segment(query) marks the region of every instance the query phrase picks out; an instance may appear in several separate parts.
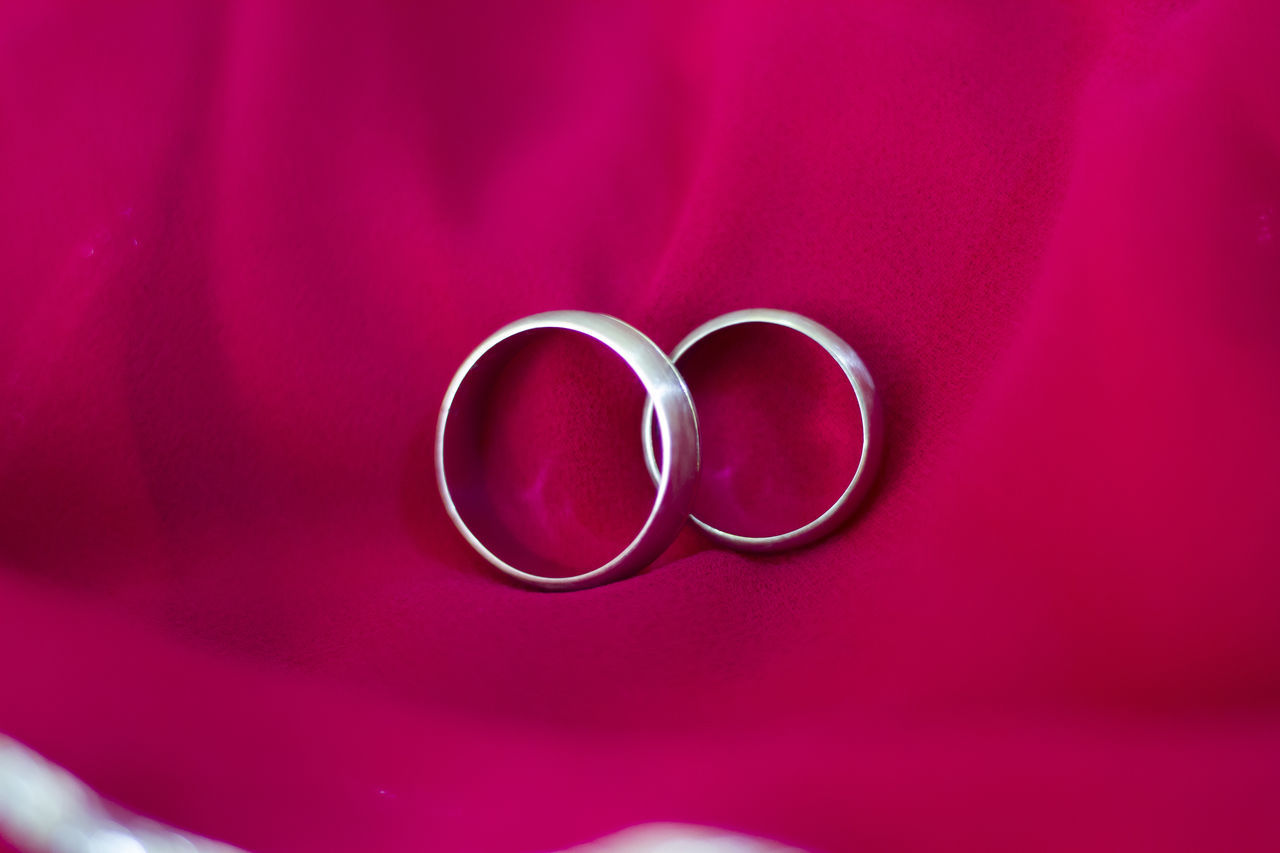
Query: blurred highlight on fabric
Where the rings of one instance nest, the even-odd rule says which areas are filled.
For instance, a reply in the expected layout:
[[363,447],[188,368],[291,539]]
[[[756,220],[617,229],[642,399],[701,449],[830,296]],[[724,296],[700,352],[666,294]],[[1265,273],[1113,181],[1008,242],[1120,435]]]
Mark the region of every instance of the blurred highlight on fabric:
[[[7,838],[21,849],[59,853],[244,853],[236,848],[178,832],[115,809],[109,810],[82,782],[9,739],[0,736],[0,839]],[[651,824],[634,827],[564,853],[800,853],[793,848],[711,828],[666,824]]]
[[[1280,5],[1270,0],[396,3],[9,0],[0,4],[0,733],[0,850],[518,853],[586,851],[1280,850]],[[437,417],[452,375],[480,340],[518,318],[563,309],[616,316],[667,353],[707,319],[753,307],[803,314],[857,350],[883,400],[885,445],[878,476],[849,521],[807,547],[771,554],[735,552],[688,523],[647,569],[612,583],[555,596],[519,586],[484,561],[450,523],[432,472]],[[655,502],[640,435],[646,392],[625,362],[582,335],[534,336],[486,382],[469,483],[488,523],[572,575],[603,565],[635,538]],[[724,532],[772,537],[818,518],[852,481],[865,436],[850,380],[819,345],[787,328],[748,324],[721,331],[678,359],[696,412],[701,458],[691,515]]]

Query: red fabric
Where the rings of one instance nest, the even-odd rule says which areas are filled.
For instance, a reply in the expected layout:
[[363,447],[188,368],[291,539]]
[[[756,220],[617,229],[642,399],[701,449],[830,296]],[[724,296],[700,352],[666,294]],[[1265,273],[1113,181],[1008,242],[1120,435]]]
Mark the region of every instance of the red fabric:
[[[817,849],[1277,849],[1280,784],[1280,393],[1280,13],[1270,1],[1193,3],[461,4],[405,11],[391,4],[7,3],[0,19],[0,726],[133,810],[255,850],[545,850],[654,818],[723,825]],[[482,337],[520,315],[566,306],[617,314],[668,347],[710,316],[753,305],[796,309],[832,327],[859,349],[882,388],[888,413],[885,469],[865,511],[840,534],[805,551],[765,559],[725,552],[689,531],[651,572],[604,588],[554,596],[502,583],[451,528],[435,494],[430,456],[436,410],[452,371]],[[624,371],[552,337],[495,394],[510,405],[491,435],[500,486],[528,488],[543,532],[584,560],[625,534],[648,498]],[[770,384],[819,370],[756,425],[708,408],[709,501],[742,499],[741,519],[804,514],[848,465],[846,398],[815,356],[793,341],[755,363]],[[726,405],[765,393],[731,380]]]

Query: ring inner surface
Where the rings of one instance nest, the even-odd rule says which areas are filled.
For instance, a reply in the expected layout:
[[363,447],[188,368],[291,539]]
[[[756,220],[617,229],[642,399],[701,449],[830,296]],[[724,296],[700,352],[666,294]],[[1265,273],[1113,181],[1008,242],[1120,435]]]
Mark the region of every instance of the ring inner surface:
[[720,329],[693,344],[676,362],[693,395],[698,416],[703,466],[693,514],[702,522],[727,533],[751,537],[776,536],[802,527],[823,515],[845,491],[857,470],[861,454],[862,426],[856,393],[839,364],[820,344],[797,330],[766,322],[748,322]]
[[645,389],[629,365],[606,345],[586,335],[558,328],[519,333],[486,352],[462,381],[452,404],[443,439],[443,462],[451,496],[460,517],[475,536],[499,559],[526,573],[548,578],[571,577],[596,569],[612,560],[639,534],[652,509],[657,493],[635,444],[636,427],[645,401]]

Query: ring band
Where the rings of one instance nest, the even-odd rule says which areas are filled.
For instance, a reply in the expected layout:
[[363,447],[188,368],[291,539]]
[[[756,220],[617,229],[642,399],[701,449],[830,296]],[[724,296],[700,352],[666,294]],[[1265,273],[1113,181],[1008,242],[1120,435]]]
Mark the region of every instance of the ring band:
[[[691,520],[716,542],[738,550],[754,552],[779,551],[808,544],[829,534],[847,520],[867,494],[879,466],[883,440],[883,411],[871,375],[857,353],[842,339],[828,328],[802,315],[774,309],[749,309],[729,313],[713,319],[696,328],[677,345],[670,356],[674,365],[687,351],[704,338],[731,326],[752,323],[773,324],[797,331],[819,344],[839,365],[852,386],[857,399],[862,427],[862,447],[858,466],[845,490],[828,509],[817,518],[798,528],[778,535],[758,537],[739,535],[720,530],[693,516]],[[645,459],[651,476],[657,477],[659,472],[654,454],[652,428],[653,404],[646,403],[642,428]]]
[[[437,424],[435,458],[437,482],[448,516],[473,548],[498,569],[522,583],[544,590],[576,590],[627,577],[653,562],[677,536],[692,509],[699,468],[699,443],[694,405],[686,383],[660,348],[638,330],[613,317],[584,311],[564,310],[532,315],[505,326],[486,339],[466,358],[447,388]],[[485,508],[479,490],[466,483],[464,469],[469,463],[475,476],[479,452],[478,430],[457,424],[457,419],[477,416],[484,405],[485,390],[528,333],[549,329],[571,331],[595,339],[620,356],[640,380],[646,391],[646,440],[652,441],[651,420],[656,409],[662,448],[660,467],[650,450],[645,459],[658,489],[654,504],[640,532],[618,555],[602,566],[572,577],[539,576],[537,568],[556,565],[554,561],[529,549],[509,535]]]

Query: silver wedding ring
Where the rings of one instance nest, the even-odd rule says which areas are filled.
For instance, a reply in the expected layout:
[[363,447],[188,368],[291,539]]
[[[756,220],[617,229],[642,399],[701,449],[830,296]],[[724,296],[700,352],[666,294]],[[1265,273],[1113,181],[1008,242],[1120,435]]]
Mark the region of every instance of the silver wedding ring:
[[[437,481],[447,514],[471,546],[492,565],[519,582],[543,590],[576,590],[628,577],[651,563],[669,546],[689,518],[714,541],[734,549],[759,552],[776,551],[807,544],[826,535],[848,519],[866,495],[878,467],[883,439],[883,414],[870,373],[855,351],[831,330],[799,314],[769,309],[748,309],[717,317],[692,331],[668,357],[650,339],[626,323],[604,314],[567,310],[532,315],[505,326],[486,339],[466,358],[447,388],[438,421],[434,456]],[[647,394],[642,427],[642,452],[657,489],[653,506],[639,533],[615,557],[597,568],[567,577],[556,576],[565,566],[521,543],[497,521],[476,481],[480,460],[480,420],[485,414],[487,389],[531,333],[543,330],[564,330],[589,336],[619,355],[640,380]],[[693,399],[675,364],[693,345],[723,329],[746,323],[773,324],[795,330],[816,342],[837,362],[855,391],[861,419],[862,444],[858,467],[844,491],[826,511],[801,527],[779,535],[752,537],[725,532],[691,516],[699,469],[699,436]],[[653,424],[657,423],[659,451],[655,451]]]
[[[847,520],[864,498],[879,466],[883,436],[883,414],[871,375],[857,353],[841,338],[825,326],[796,313],[771,309],[748,309],[729,313],[713,319],[696,328],[677,345],[670,356],[674,365],[696,344],[722,330],[738,325],[755,323],[781,326],[803,334],[821,346],[838,364],[853,388],[859,408],[862,430],[862,446],[858,465],[849,483],[832,505],[816,518],[797,528],[782,534],[756,537],[735,534],[716,528],[695,516],[689,516],[695,525],[716,542],[737,550],[752,552],[771,552],[802,546],[828,535]],[[653,445],[652,427],[654,408],[650,400],[646,404],[642,426],[645,457],[651,476],[657,477],[659,471]]]
[[[562,310],[533,315],[504,326],[478,346],[464,361],[446,391],[437,426],[435,454],[437,481],[447,513],[467,541],[490,563],[514,579],[539,589],[568,591],[589,587],[630,576],[654,561],[676,537],[688,517],[695,493],[699,464],[698,432],[692,399],[684,381],[661,349],[642,333],[614,317],[582,311]],[[560,566],[511,537],[493,517],[471,479],[477,471],[479,431],[476,427],[484,408],[486,390],[498,372],[532,332],[556,329],[579,333],[599,341],[621,357],[640,380],[657,415],[663,455],[655,478],[658,493],[641,531],[617,556],[598,568],[568,577],[551,576]]]

